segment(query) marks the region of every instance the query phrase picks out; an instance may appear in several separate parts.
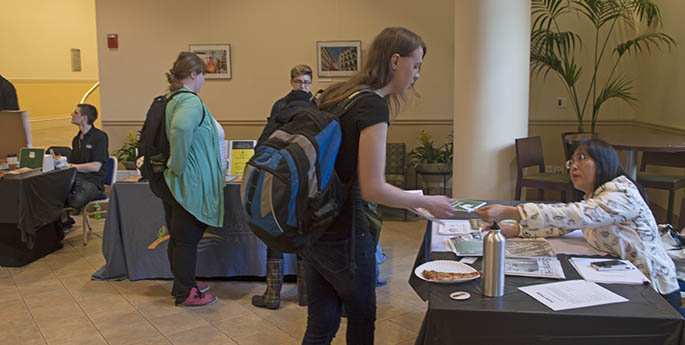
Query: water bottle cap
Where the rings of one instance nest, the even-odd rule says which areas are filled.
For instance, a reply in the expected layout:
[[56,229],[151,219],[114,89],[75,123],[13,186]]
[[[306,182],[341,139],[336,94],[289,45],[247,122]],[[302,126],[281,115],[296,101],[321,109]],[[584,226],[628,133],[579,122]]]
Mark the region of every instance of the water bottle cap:
[[490,226],[490,230],[500,230],[500,228],[497,223],[498,222],[492,222],[494,223]]

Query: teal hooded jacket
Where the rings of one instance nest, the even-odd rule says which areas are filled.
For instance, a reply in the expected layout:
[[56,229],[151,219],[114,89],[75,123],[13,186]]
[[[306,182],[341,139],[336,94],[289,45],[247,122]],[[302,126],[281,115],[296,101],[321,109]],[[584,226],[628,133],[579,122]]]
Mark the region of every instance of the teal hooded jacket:
[[[183,93],[176,96],[166,105],[166,131],[170,146],[170,157],[167,163],[168,168],[164,172],[166,182],[171,192],[179,204],[200,221],[210,226],[222,228],[224,215],[224,195],[223,191],[224,181],[217,130],[211,113],[197,96],[190,93]],[[182,87],[179,91],[188,89]]]

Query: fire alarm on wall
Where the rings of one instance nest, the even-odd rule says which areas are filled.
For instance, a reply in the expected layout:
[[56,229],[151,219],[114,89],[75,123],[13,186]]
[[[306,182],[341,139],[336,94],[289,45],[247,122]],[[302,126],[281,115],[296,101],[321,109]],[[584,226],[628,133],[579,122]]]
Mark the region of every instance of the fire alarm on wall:
[[107,34],[107,44],[108,48],[113,49],[119,48],[118,47],[118,34]]

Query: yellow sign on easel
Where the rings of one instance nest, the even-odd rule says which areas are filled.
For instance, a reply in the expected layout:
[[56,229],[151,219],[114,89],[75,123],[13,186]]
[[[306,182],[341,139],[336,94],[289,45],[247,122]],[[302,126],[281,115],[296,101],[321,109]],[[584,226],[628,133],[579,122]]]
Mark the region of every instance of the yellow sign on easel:
[[230,140],[229,143],[229,161],[230,165],[229,172],[230,175],[238,176],[242,176],[246,164],[253,155],[256,144],[256,140]]

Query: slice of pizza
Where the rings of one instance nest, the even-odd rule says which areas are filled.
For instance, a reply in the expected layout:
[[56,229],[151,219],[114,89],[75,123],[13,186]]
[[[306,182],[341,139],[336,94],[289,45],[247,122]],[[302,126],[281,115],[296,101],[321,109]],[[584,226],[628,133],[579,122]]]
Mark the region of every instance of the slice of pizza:
[[443,281],[447,281],[464,279],[473,278],[479,276],[479,272],[459,273],[447,272],[443,272],[432,270],[424,270],[422,273],[424,278],[430,280]]

